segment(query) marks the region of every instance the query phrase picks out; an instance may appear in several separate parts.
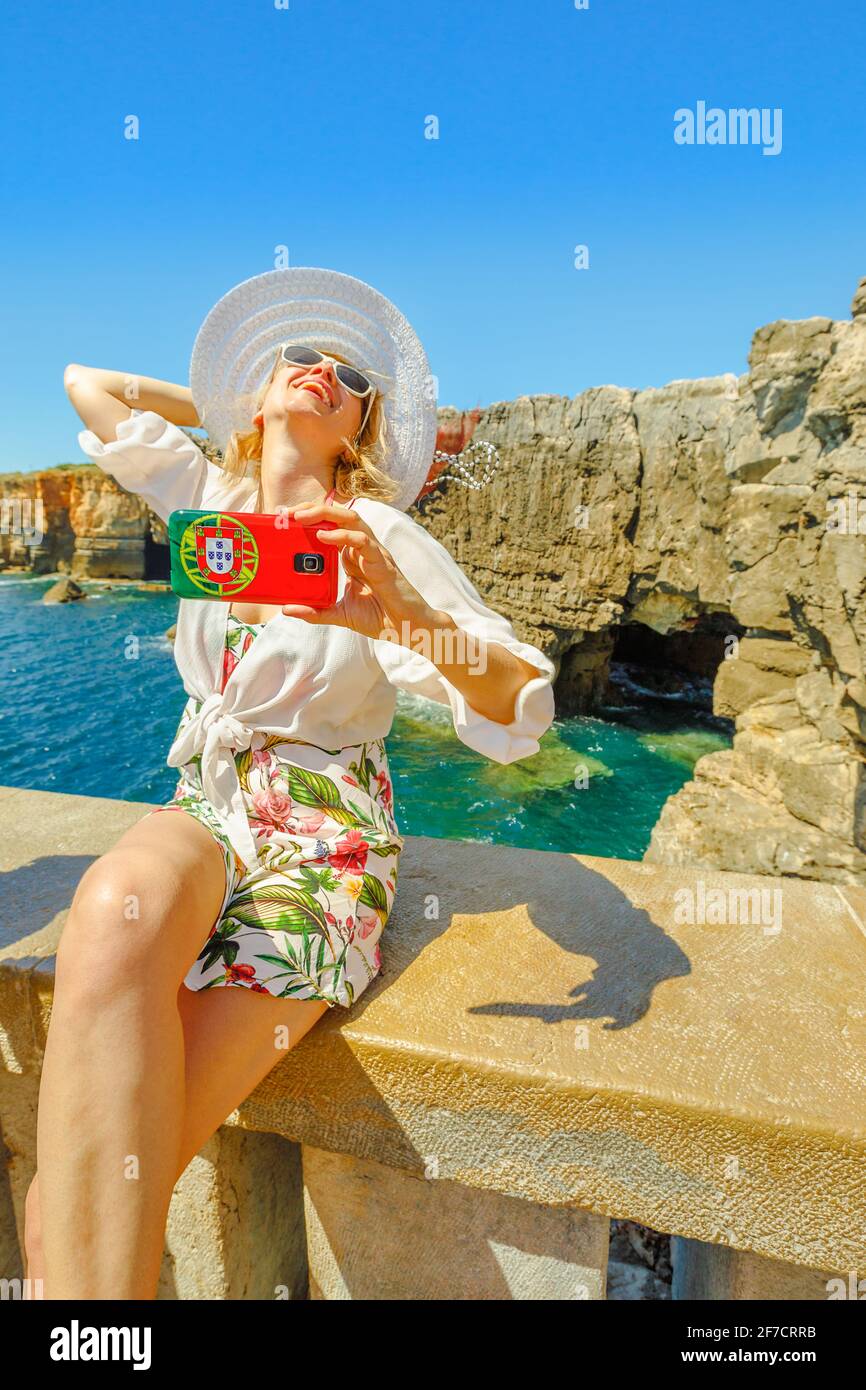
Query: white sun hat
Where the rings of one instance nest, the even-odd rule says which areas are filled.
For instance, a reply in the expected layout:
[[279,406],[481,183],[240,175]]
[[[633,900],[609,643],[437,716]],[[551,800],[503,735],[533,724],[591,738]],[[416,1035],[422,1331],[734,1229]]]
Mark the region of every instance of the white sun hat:
[[366,370],[382,393],[389,449],[384,469],[401,487],[390,504],[404,511],[418,496],[433,465],[437,428],[436,386],[423,347],[408,321],[391,301],[363,281],[343,273],[322,268],[300,267],[269,271],[242,282],[225,294],[209,312],[194,341],[190,369],[190,387],[200,420],[217,447],[224,451],[233,431],[251,429],[253,397],[268,375],[280,344],[295,343],[339,354],[360,370]]

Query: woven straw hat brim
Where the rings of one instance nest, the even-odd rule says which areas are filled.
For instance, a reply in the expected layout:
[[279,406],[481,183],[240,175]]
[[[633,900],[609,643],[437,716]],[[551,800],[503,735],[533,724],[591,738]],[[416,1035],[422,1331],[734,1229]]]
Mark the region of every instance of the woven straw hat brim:
[[389,451],[384,470],[400,484],[400,492],[390,504],[404,511],[417,498],[433,461],[437,427],[435,384],[422,346],[411,325],[391,301],[364,282],[340,272],[320,268],[300,267],[266,272],[238,284],[213,306],[197,334],[192,353],[189,377],[193,398],[204,428],[219,448],[224,450],[234,430],[250,429],[255,394],[269,373],[280,343],[294,342],[337,353],[362,370],[366,368],[382,391]]

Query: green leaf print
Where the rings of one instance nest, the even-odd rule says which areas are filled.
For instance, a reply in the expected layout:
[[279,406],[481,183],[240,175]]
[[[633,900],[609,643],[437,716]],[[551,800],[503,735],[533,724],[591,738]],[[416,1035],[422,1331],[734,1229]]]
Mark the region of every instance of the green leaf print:
[[314,895],[323,888],[328,891],[336,891],[340,886],[340,880],[328,864],[320,870],[315,870],[305,863],[299,871],[304,887]]
[[360,822],[362,825],[377,827],[379,826],[379,821],[361,808],[354,802],[347,800],[347,804],[351,809],[353,819],[350,823]]
[[293,765],[287,769],[289,793],[293,801],[322,811],[331,819],[342,825],[351,825],[355,822],[352,814],[343,807],[339,790],[333,780],[321,774]]
[[286,966],[287,962],[285,958],[280,956],[263,953],[257,953],[255,958],[264,962],[284,967]]
[[363,886],[359,897],[359,901],[376,910],[384,923],[388,912],[388,902],[385,889],[380,880],[373,875],[365,872],[363,878]]
[[221,961],[227,967],[234,963],[238,954],[239,946],[237,942],[226,940],[221,940],[215,935],[203,949],[198,959],[202,961],[202,970],[207,971]]
[[256,886],[234,899],[231,908],[232,914],[247,927],[294,932],[306,932],[311,925],[327,934],[327,925],[323,908],[308,891],[287,884],[255,885]]
[[289,840],[285,846],[272,845],[259,855],[260,864],[272,871],[278,872],[284,864],[295,864],[304,851],[302,846],[299,842]]
[[292,983],[288,983],[281,992],[281,997],[287,997],[310,988],[315,991],[315,997],[319,997],[325,973],[332,972],[339,979],[339,972],[343,969],[348,943],[344,947],[338,959],[333,961],[325,961],[326,941],[319,937],[315,970],[312,964],[312,953],[315,943],[315,939],[305,935],[302,951],[297,951],[288,939],[285,943],[283,956],[266,953],[258,953],[256,959],[282,968],[271,979],[276,980],[285,976],[300,976]]
[[249,774],[252,766],[253,756],[252,749],[248,749],[236,754],[235,759],[236,772],[240,786],[243,792],[249,794],[250,790],[249,781]]
[[361,788],[369,795],[369,785],[371,775],[375,775],[375,765],[367,754],[367,745],[363,744],[359,761],[353,761],[348,764],[349,771],[355,778]]

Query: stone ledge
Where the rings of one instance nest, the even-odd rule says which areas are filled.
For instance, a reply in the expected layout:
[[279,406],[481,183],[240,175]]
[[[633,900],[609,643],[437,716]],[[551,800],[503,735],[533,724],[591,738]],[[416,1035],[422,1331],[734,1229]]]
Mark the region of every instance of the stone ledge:
[[[630,1218],[662,1230],[811,1268],[844,1271],[866,1267],[866,1012],[861,985],[866,959],[866,890],[829,885],[410,837],[402,859],[396,909],[383,937],[384,972],[349,1013],[333,1009],[265,1081],[229,1122],[326,1150],[548,1206]],[[0,1038],[7,1075],[38,1075],[53,983],[51,959],[74,886],[90,859],[105,851],[150,806],[0,788],[0,831],[7,874],[0,923]],[[781,894],[782,930],[774,936],[759,925],[682,925],[674,922],[675,894],[702,884],[707,891],[758,888]],[[432,894],[439,899],[439,920],[428,920]]]

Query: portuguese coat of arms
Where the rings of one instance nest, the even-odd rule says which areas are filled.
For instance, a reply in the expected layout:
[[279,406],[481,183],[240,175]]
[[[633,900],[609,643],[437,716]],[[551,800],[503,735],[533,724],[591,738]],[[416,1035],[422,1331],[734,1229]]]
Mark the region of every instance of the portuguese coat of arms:
[[236,579],[240,573],[243,561],[243,536],[241,527],[228,524],[218,526],[201,524],[195,527],[197,566],[204,577],[215,583],[223,583]]

